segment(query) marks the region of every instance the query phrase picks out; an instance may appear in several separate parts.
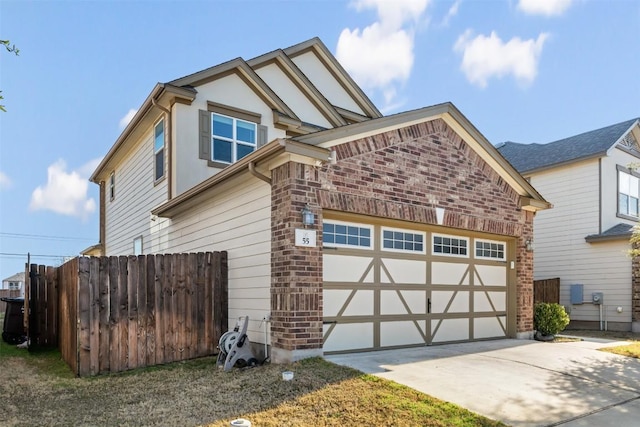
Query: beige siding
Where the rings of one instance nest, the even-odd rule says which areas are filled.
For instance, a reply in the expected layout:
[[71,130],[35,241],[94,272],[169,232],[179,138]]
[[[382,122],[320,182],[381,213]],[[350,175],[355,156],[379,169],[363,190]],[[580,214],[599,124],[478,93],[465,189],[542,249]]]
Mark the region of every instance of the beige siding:
[[106,229],[106,255],[128,255],[133,254],[133,239],[143,235],[143,253],[149,253],[149,231],[151,220],[150,210],[166,201],[167,193],[167,178],[154,185],[154,172],[153,129],[151,125],[139,142],[128,154],[125,160],[121,162],[115,172],[115,198],[111,202],[109,192],[109,182],[107,178],[105,197]]
[[302,121],[308,123],[327,128],[333,127],[331,124],[312,103],[309,99],[284,73],[276,64],[271,64],[261,68],[256,71],[259,76],[268,84],[270,88],[276,92],[286,105],[290,107]]
[[307,77],[333,105],[361,114],[366,115],[366,113],[362,110],[348,93],[333,76],[313,52],[308,52],[291,59],[303,72]]
[[247,315],[250,317],[249,334],[250,341],[264,343],[264,325],[261,320],[270,313],[271,259],[271,190],[269,185],[249,175],[245,174],[230,180],[216,189],[208,199],[196,207],[169,220],[165,220],[154,229],[153,240],[153,252],[164,253],[171,253],[224,250],[228,252],[229,272],[229,328],[233,327],[238,317]]
[[[561,304],[567,306],[573,320],[584,320],[599,321],[599,310],[591,304],[569,305],[570,284],[584,284],[584,300],[591,300],[591,292],[603,292],[608,321],[630,322],[631,300],[631,269],[630,260],[624,252],[627,247],[625,242],[586,243],[585,236],[599,233],[599,204],[600,198],[599,161],[595,159],[538,173],[531,177],[531,183],[553,205],[553,209],[541,211],[536,214],[534,225],[535,246],[534,259],[534,274],[536,280],[557,277],[561,278]],[[615,311],[619,305],[623,308],[622,314]]]

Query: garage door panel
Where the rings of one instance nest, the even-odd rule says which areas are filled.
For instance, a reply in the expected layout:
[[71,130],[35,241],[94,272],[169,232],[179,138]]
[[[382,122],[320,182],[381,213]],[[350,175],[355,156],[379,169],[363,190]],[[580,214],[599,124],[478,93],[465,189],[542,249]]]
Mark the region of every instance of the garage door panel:
[[372,257],[365,257],[330,254],[323,255],[323,280],[326,282],[350,282],[373,283],[374,277],[372,266]]
[[374,313],[374,292],[371,290],[357,290],[350,301],[348,302],[344,312],[343,312],[342,316],[372,316]]
[[479,312],[488,312],[497,311],[501,312],[506,311],[506,292],[474,292],[474,311]]
[[506,277],[506,266],[476,265],[475,270],[476,270],[475,285],[494,286],[507,286]]
[[446,319],[432,320],[432,341],[435,342],[460,341],[470,339],[469,319],[465,318],[460,318],[458,319]]
[[431,285],[469,285],[468,268],[468,263],[463,263],[431,262]]
[[405,290],[401,291],[386,291],[384,290],[380,292],[380,314],[385,315],[426,313],[426,304],[427,300],[426,291],[409,291]]
[[420,344],[425,344],[425,338],[424,334],[425,326],[425,321],[394,321],[392,322],[381,322],[380,327],[380,344],[382,347],[399,346],[404,346]]
[[476,339],[506,337],[505,324],[506,316],[491,316],[493,317],[477,318],[473,319],[474,325],[474,338]]
[[381,283],[411,284],[417,284],[422,285],[426,284],[426,273],[427,269],[426,265],[426,261],[395,259],[382,259]]
[[432,303],[431,310],[433,314],[444,313],[458,313],[469,312],[470,308],[469,291],[432,291],[431,295],[432,295],[431,299]]
[[371,349],[374,345],[374,327],[372,322],[368,323],[339,324],[329,325],[324,325],[324,342],[323,349],[328,352],[335,351],[339,351],[365,349]]

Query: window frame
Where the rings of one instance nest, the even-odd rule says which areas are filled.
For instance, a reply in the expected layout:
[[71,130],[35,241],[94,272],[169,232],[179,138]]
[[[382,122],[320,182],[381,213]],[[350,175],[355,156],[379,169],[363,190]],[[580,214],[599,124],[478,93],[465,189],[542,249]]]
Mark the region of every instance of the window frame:
[[[473,250],[473,254],[475,259],[489,260],[495,261],[506,262],[507,256],[507,243],[503,241],[493,240],[490,239],[474,238]],[[502,258],[481,255],[477,255],[477,250],[476,243],[485,243],[502,245],[502,254],[503,254]],[[492,251],[492,249],[489,250]]]
[[[431,243],[431,256],[439,256],[461,258],[470,258],[470,238],[468,237],[437,233],[432,233],[430,241]],[[450,253],[438,252],[435,251],[435,241],[436,237],[446,238],[453,239],[461,240],[466,242],[466,254],[463,255]]]
[[[234,164],[239,160],[250,154],[249,153],[238,159],[238,144],[247,147],[252,147],[252,152],[256,151],[258,147],[258,125],[257,123],[214,111],[210,113],[211,115],[211,162],[227,165]],[[232,120],[232,136],[231,138],[221,135],[216,135],[214,132],[215,116],[226,118]],[[231,162],[215,158],[215,139],[222,141],[228,142],[232,144],[231,153]],[[237,131],[239,122],[248,124],[253,127],[253,142],[251,143],[244,141],[238,139]]]
[[[154,170],[153,172],[154,176],[154,182],[156,183],[160,181],[165,178],[166,174],[166,158],[165,154],[166,140],[166,129],[165,122],[164,118],[162,118],[154,124],[153,131],[154,138],[153,139]],[[159,149],[156,148],[156,144],[158,136],[156,132],[157,132],[158,125],[162,125],[162,147]],[[158,154],[162,151],[162,173],[159,177],[157,176],[158,168]]]
[[109,181],[109,193],[110,201],[113,201],[115,198],[115,171],[110,172]]
[[[381,244],[380,251],[412,254],[420,254],[425,255],[427,248],[427,233],[417,230],[380,226],[380,240]],[[422,238],[422,250],[401,249],[393,248],[387,248],[384,246],[385,242],[384,232],[387,231],[394,233],[394,237],[393,241],[395,242],[395,233],[411,234],[415,236],[420,235]],[[406,244],[408,241],[402,240]]]
[[[323,247],[330,248],[345,248],[350,249],[373,250],[375,242],[374,226],[367,224],[343,221],[327,219],[324,219],[322,224],[323,228],[322,230],[323,238]],[[360,229],[365,229],[369,230],[369,246],[356,245],[347,243],[344,244],[340,243],[327,243],[325,239],[325,233],[324,228],[325,224],[329,224],[334,225],[350,227],[356,227]],[[349,234],[346,234],[348,240]],[[363,237],[358,235],[359,239]]]
[[[618,217],[637,222],[640,220],[640,174],[623,166],[617,165],[616,170],[616,181],[617,185],[616,202],[616,215]],[[638,197],[636,197],[636,210],[637,214],[635,215],[629,213],[629,199],[635,198],[630,194],[622,193],[621,188],[621,174],[624,174],[632,178],[638,179]],[[627,209],[626,213],[621,211],[620,195],[624,195],[628,197],[627,205]]]

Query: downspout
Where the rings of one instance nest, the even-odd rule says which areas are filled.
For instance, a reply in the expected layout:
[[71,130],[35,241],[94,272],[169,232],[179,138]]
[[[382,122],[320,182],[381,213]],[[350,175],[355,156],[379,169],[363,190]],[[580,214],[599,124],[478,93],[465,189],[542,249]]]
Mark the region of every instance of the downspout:
[[265,182],[271,185],[271,178],[268,177],[258,172],[255,168],[255,163],[253,162],[249,162],[248,164],[248,168],[251,174]]
[[168,181],[167,190],[167,200],[171,200],[172,196],[172,169],[173,171],[172,162],[172,115],[170,110],[158,104],[156,99],[152,97],[151,99],[152,105],[156,107],[162,111],[167,114],[167,136],[166,141],[167,163],[167,177]]

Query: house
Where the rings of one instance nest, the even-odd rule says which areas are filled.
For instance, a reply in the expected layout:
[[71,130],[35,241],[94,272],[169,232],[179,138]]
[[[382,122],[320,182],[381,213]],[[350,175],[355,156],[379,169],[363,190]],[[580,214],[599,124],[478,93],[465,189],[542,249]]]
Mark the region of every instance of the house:
[[259,348],[268,343],[272,362],[289,361],[330,352],[356,351],[504,337],[529,337],[532,332],[532,258],[524,243],[532,237],[533,213],[550,205],[541,196],[450,102],[384,117],[318,38],[248,60],[236,59],[155,87],[90,179],[100,186],[100,243],[90,251],[114,255],[224,250],[228,252],[230,328],[239,316],[250,315],[249,338]]
[[[554,205],[553,209],[538,213],[535,219],[535,233],[534,278],[541,279],[559,277],[561,281],[560,303],[565,306],[571,317],[570,328],[585,328],[640,331],[640,266],[627,255],[632,227],[638,223],[640,173],[631,167],[640,161],[640,121],[634,119],[545,144],[522,144],[507,142],[499,147],[500,153]],[[594,301],[594,296],[601,293],[601,299]]]
[[0,289],[5,290],[15,291],[19,291],[19,295],[14,295],[22,297],[24,296],[25,282],[25,272],[20,272],[2,280],[2,285]]

